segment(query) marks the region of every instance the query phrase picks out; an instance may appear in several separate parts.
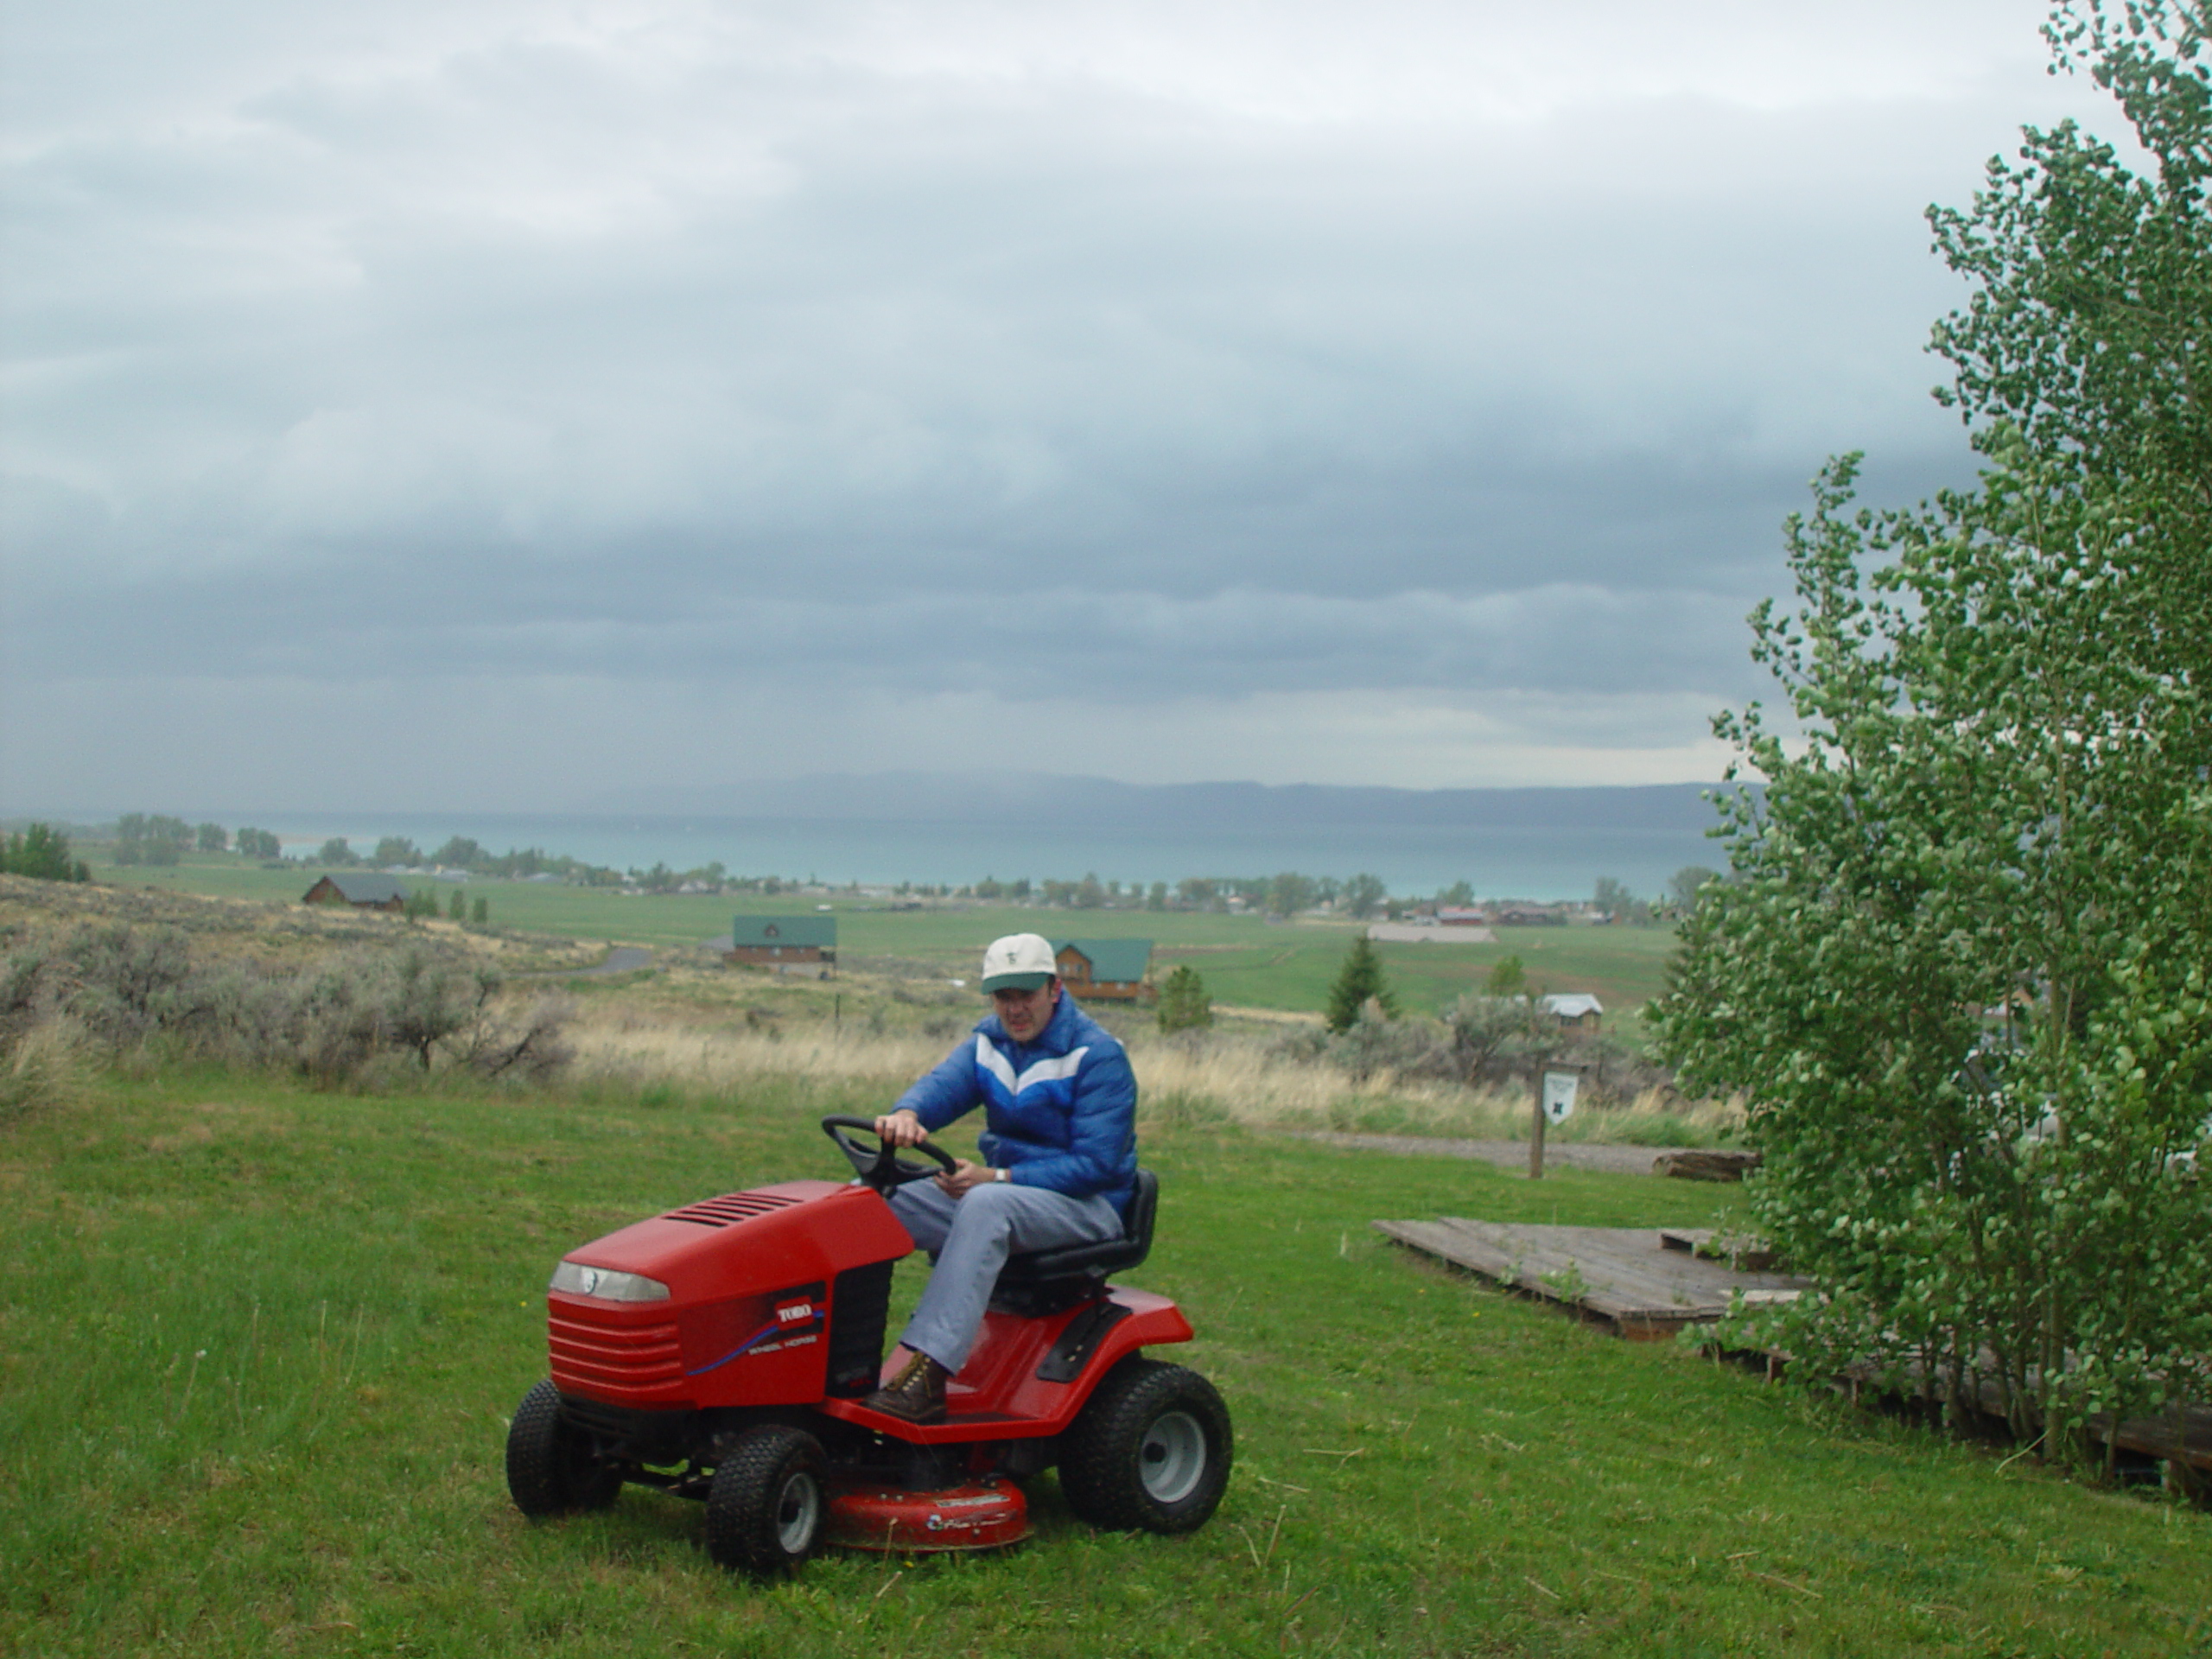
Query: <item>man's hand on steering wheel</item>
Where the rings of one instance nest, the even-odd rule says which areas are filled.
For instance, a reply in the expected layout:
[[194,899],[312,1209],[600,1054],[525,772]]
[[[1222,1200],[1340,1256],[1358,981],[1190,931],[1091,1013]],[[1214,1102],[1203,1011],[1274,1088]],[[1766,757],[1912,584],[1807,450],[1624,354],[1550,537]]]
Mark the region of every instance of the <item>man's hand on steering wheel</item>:
[[[901,1109],[876,1117],[874,1130],[883,1144],[898,1149],[923,1146],[930,1141],[928,1132],[911,1109]],[[931,1177],[943,1192],[957,1199],[976,1185],[992,1184],[1002,1179],[999,1170],[963,1159],[952,1159],[950,1168]]]
[[[927,1138],[909,1114],[893,1114],[876,1120],[833,1113],[821,1119],[821,1126],[850,1162],[860,1181],[887,1195],[897,1186],[952,1170],[957,1160]],[[902,1147],[889,1131],[912,1126],[913,1132],[908,1145]],[[864,1145],[852,1137],[854,1130],[874,1138],[875,1145]],[[900,1156],[901,1151],[918,1151],[928,1161]]]
[[916,1114],[910,1109],[902,1109],[878,1116],[874,1121],[874,1131],[879,1139],[886,1144],[902,1148],[921,1145],[929,1139],[928,1131],[921,1125]]

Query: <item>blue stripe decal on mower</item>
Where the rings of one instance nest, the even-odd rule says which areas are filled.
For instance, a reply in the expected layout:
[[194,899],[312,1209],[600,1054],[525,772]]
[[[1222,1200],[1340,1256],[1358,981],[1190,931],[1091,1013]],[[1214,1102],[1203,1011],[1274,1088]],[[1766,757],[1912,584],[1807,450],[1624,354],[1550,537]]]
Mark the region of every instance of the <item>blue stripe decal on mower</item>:
[[814,1323],[796,1327],[774,1320],[765,1325],[729,1353],[709,1364],[684,1373],[688,1376],[698,1376],[715,1370],[744,1355],[772,1336],[781,1334],[797,1335],[819,1332],[823,1327],[818,1318]]
[[779,1322],[772,1321],[756,1332],[728,1354],[708,1365],[685,1373],[690,1376],[701,1376],[717,1369],[741,1357],[769,1337],[785,1328]]

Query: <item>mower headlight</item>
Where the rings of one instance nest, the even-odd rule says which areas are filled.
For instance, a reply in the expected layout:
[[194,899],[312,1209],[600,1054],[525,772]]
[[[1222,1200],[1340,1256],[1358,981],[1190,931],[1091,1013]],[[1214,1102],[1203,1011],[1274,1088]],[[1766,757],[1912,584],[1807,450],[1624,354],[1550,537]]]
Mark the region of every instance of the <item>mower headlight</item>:
[[668,1300],[671,1293],[666,1285],[639,1274],[603,1268],[564,1261],[557,1264],[549,1285],[549,1291],[585,1295],[622,1302],[645,1302]]

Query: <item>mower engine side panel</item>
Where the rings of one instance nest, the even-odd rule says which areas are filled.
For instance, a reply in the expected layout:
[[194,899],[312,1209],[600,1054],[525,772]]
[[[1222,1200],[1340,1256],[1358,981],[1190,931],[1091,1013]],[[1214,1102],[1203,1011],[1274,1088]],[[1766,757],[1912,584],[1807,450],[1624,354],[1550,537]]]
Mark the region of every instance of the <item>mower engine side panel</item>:
[[846,1270],[896,1260],[912,1249],[912,1239],[880,1197],[865,1187],[828,1182],[794,1182],[709,1200],[629,1226],[569,1253],[568,1262],[641,1275],[668,1286],[664,1301],[630,1302],[563,1292],[549,1292],[549,1345],[553,1378],[560,1392],[636,1410],[804,1405],[821,1400],[826,1387],[834,1287]]

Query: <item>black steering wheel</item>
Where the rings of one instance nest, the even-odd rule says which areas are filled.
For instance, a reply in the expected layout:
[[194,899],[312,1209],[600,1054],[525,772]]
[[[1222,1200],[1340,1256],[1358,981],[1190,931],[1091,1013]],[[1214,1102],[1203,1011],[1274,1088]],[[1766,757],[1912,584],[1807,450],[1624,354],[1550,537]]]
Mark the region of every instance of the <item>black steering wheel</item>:
[[905,1184],[954,1171],[957,1161],[933,1143],[925,1141],[915,1148],[934,1160],[938,1168],[899,1158],[898,1147],[879,1136],[875,1147],[864,1147],[852,1139],[849,1132],[855,1129],[876,1137],[874,1119],[831,1114],[821,1119],[821,1127],[852,1164],[862,1182],[883,1193]]

